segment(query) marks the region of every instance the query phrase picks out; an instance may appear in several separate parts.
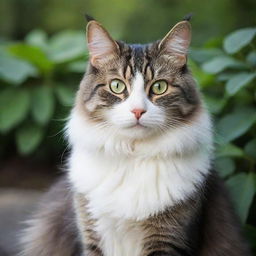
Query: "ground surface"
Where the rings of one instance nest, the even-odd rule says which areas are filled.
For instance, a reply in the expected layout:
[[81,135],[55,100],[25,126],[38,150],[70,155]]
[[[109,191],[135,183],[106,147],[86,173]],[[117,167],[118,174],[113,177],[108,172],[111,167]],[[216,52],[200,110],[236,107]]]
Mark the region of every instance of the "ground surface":
[[57,164],[51,163],[39,162],[31,158],[27,159],[13,158],[0,163],[0,256],[15,256],[19,250],[17,244],[19,234],[23,227],[25,226],[23,222],[27,220],[35,207],[43,192],[46,191],[60,173],[62,172],[56,169]]
[[29,216],[35,207],[36,203],[39,199],[42,193],[33,190],[11,189],[0,189],[0,256],[13,256],[18,252],[18,248],[17,244],[18,238],[20,231],[24,226],[24,222]]

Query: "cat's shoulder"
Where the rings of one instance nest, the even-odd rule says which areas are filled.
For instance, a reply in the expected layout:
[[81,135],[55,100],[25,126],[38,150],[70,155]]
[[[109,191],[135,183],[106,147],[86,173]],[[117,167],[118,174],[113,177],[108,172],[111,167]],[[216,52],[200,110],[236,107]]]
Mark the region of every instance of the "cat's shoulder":
[[49,190],[49,191],[44,194],[39,202],[36,210],[27,222],[27,226],[25,230],[21,235],[22,255],[30,256],[35,255],[41,256],[52,255],[60,256],[71,255],[79,255],[81,248],[80,242],[79,241],[75,215],[73,204],[73,193],[69,183],[65,175],[54,183]]

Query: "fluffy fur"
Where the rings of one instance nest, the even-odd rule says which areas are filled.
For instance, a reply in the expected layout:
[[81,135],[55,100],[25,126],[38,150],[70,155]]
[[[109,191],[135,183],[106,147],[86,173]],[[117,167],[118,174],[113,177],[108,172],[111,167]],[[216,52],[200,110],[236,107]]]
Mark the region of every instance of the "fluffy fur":
[[[250,255],[241,235],[238,222],[230,205],[226,190],[218,177],[212,169],[212,135],[210,118],[203,104],[195,83],[186,65],[187,53],[191,37],[189,21],[180,22],[160,41],[147,45],[129,45],[112,39],[108,33],[100,24],[93,20],[89,22],[87,36],[90,55],[90,63],[77,94],[76,102],[67,125],[67,136],[71,149],[67,171],[67,180],[58,183],[46,199],[51,201],[46,210],[40,207],[23,239],[25,245],[23,256],[45,256],[49,255],[74,256],[124,256],[191,255],[207,256],[230,255],[235,256]],[[111,84],[113,80],[118,81],[124,85],[124,89],[119,93],[113,91]],[[160,81],[167,85],[160,93],[154,93],[153,86],[160,86]],[[139,119],[133,112],[139,109],[142,113]]]
[[[114,217],[139,219],[145,219],[151,215],[164,210],[166,206],[173,205],[181,200],[185,200],[190,195],[195,192],[197,187],[203,182],[205,176],[208,172],[210,165],[210,160],[209,152],[211,145],[210,125],[208,115],[203,113],[192,123],[181,129],[174,130],[162,136],[143,141],[137,141],[132,138],[127,138],[117,134],[112,130],[98,128],[90,124],[78,113],[74,109],[69,125],[69,133],[74,149],[71,154],[69,166],[69,177],[76,190],[87,195],[89,199],[90,210],[97,219],[101,213],[107,213]],[[123,199],[129,197],[129,204]],[[87,133],[87,137],[82,135]]]

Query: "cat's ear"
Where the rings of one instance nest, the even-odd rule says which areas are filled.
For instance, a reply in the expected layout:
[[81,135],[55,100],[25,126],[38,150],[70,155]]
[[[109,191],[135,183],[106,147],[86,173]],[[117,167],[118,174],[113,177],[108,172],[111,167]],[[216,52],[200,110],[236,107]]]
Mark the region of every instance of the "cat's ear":
[[119,49],[118,44],[113,40],[109,34],[97,21],[93,20],[92,20],[88,23],[87,28],[87,40],[90,59],[91,64],[96,67],[106,64],[110,59],[114,58],[118,55]]
[[189,22],[187,21],[181,21],[174,26],[162,40],[159,44],[158,46],[161,53],[175,57],[178,64],[183,65],[186,63],[187,59],[188,50],[191,40],[191,26]]

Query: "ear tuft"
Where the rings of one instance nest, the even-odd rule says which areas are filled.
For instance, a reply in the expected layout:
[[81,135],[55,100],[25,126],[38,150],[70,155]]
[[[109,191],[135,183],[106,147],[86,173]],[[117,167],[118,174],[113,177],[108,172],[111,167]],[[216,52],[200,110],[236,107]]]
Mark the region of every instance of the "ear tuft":
[[87,14],[85,14],[85,17],[88,23],[89,22],[95,20],[93,17]]
[[183,20],[186,21],[190,21],[194,15],[193,13],[188,13],[188,14],[184,16]]
[[178,59],[183,60],[184,64],[185,64],[189,46],[190,45],[191,37],[191,26],[189,22],[187,21],[182,21],[178,23],[177,23],[162,40],[159,44],[159,50],[164,54],[178,57]]
[[87,25],[87,40],[90,59],[91,64],[96,67],[104,64],[111,59],[112,59],[118,55],[119,49],[118,45],[117,44],[111,37],[107,31],[96,21],[95,20],[91,20]]

